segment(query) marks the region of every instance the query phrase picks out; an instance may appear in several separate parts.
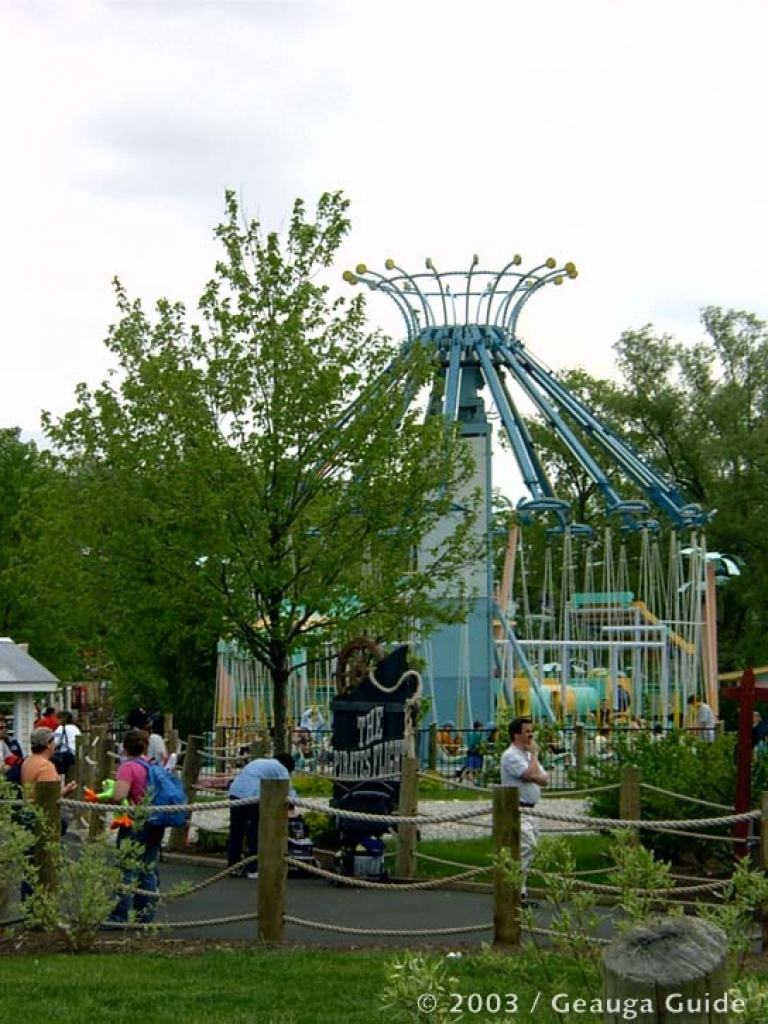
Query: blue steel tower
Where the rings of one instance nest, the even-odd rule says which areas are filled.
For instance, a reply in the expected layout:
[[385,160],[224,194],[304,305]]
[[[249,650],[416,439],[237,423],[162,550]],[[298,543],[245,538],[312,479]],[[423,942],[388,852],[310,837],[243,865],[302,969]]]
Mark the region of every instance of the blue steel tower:
[[[495,654],[494,620],[501,625],[533,687],[538,689],[537,674],[532,671],[502,610],[495,605],[491,534],[492,464],[491,452],[492,430],[482,393],[489,393],[529,495],[517,503],[521,516],[542,515],[551,520],[553,529],[572,532],[587,529],[573,522],[569,503],[559,498],[538,455],[515,398],[518,393],[542,416],[593,481],[609,515],[618,516],[625,527],[648,526],[651,507],[663,513],[678,527],[702,526],[709,517],[699,506],[687,503],[675,485],[645,465],[634,451],[580,402],[527,350],[517,334],[519,317],[526,303],[547,284],[558,286],[578,275],[571,262],[559,267],[553,257],[526,271],[518,254],[499,271],[481,271],[477,255],[465,271],[439,272],[430,258],[426,260],[426,271],[410,274],[387,259],[385,275],[361,265],[343,275],[350,284],[360,283],[389,297],[396,304],[405,325],[404,353],[410,345],[421,344],[434,348],[437,368],[427,414],[440,414],[460,424],[462,434],[474,455],[475,475],[469,486],[484,496],[477,528],[485,554],[462,584],[477,596],[468,602],[466,622],[441,628],[432,637],[431,671],[439,706],[455,708],[459,694],[468,691],[475,717],[492,717],[495,703],[494,678],[498,667]],[[617,467],[642,497],[622,497],[595,457],[599,452]]]

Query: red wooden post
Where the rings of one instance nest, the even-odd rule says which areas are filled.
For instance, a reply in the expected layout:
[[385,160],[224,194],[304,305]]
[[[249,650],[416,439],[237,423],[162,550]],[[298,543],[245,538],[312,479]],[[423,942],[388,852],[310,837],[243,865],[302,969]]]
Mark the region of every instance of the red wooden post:
[[[739,718],[737,748],[737,772],[735,802],[735,813],[740,814],[750,811],[751,795],[751,784],[753,749],[752,736],[754,704],[756,700],[768,700],[768,687],[756,684],[752,667],[745,670],[737,686],[721,690],[721,696],[736,700],[739,705]],[[735,847],[737,857],[744,857],[748,851],[747,840],[749,833],[749,821],[734,823],[734,837],[743,841]]]

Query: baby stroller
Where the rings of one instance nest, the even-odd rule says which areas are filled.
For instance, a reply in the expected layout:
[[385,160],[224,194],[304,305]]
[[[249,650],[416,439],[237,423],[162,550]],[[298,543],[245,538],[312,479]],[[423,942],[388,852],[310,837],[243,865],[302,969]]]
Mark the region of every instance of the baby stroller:
[[[314,845],[311,839],[303,816],[294,808],[290,808],[288,819],[288,856],[304,865],[316,867],[317,863],[314,852]],[[291,865],[289,870],[300,872],[304,869],[300,866]]]
[[[339,813],[337,819],[340,849],[335,858],[335,866],[338,874],[378,881],[388,881],[388,875],[384,865],[384,844],[382,836],[391,830],[387,822],[373,822],[344,817],[343,813]],[[381,815],[392,815],[395,804],[394,793],[384,785],[381,789],[357,789],[346,793],[332,802],[339,812],[348,811]]]

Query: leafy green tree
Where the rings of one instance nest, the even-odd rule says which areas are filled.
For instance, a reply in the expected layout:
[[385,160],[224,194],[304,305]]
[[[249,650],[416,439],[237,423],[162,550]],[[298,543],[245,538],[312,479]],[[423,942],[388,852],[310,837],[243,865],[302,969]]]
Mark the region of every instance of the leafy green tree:
[[705,338],[689,347],[667,336],[655,337],[650,327],[623,335],[617,347],[619,368],[624,378],[624,427],[633,443],[658,468],[677,481],[683,493],[715,513],[707,528],[708,549],[729,553],[743,562],[744,572],[720,590],[720,628],[721,666],[736,668],[750,662],[764,662],[768,643],[768,543],[755,525],[768,513],[768,429],[764,423],[768,396],[768,327],[758,318],[746,312],[706,307],[701,315]]
[[45,425],[75,495],[80,490],[79,516],[70,514],[67,525],[105,616],[105,642],[119,675],[131,676],[117,621],[145,622],[142,632],[151,650],[164,634],[173,652],[222,632],[240,642],[272,675],[277,742],[284,741],[287,691],[294,656],[320,639],[342,640],[361,631],[399,637],[416,620],[422,629],[455,616],[458,607],[442,599],[442,590],[472,557],[470,514],[433,551],[429,566],[419,566],[413,553],[446,517],[454,494],[470,476],[469,456],[452,426],[405,407],[404,394],[415,394],[433,373],[429,355],[419,346],[400,354],[386,338],[366,333],[364,297],[336,298],[321,280],[349,227],[346,200],[339,194],[323,194],[312,221],[297,200],[285,236],[264,232],[258,222],[243,223],[235,196],[227,193],[225,219],[216,232],[224,252],[199,302],[200,321],[192,322],[182,304],[160,300],[152,316],[116,282],[119,320],[105,341],[118,366],[99,387],[78,386],[76,407],[58,421],[47,415]]
[[2,428],[0,432],[0,478],[3,482],[3,499],[0,503],[0,633],[12,636],[19,623],[19,610],[22,597],[18,584],[17,565],[17,554],[24,527],[22,508],[24,496],[30,487],[38,460],[38,454],[35,444],[21,441],[21,431],[16,428]]
[[46,452],[38,450],[34,442],[22,440],[19,428],[2,428],[0,432],[0,479],[2,483],[2,501],[0,505],[0,634],[28,644],[31,652],[36,658],[57,673],[63,666],[72,665],[67,642],[60,629],[45,586],[41,584],[37,556],[40,550],[34,542],[38,527],[39,512],[47,508],[56,485],[56,476]]

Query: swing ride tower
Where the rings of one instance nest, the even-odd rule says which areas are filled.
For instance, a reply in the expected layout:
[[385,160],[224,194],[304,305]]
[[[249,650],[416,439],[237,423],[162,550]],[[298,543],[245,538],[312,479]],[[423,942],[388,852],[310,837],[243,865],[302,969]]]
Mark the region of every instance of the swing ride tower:
[[[476,255],[467,270],[439,272],[430,258],[424,271],[410,274],[388,259],[381,274],[362,264],[344,274],[345,280],[385,295],[398,307],[406,332],[401,355],[417,344],[433,350],[436,369],[426,414],[440,414],[457,423],[474,456],[475,472],[466,493],[481,493],[481,506],[474,528],[482,555],[457,584],[457,592],[466,593],[464,622],[439,628],[425,644],[425,688],[432,694],[434,718],[493,719],[500,694],[514,706],[516,677],[527,680],[529,710],[545,719],[556,718],[543,667],[554,654],[564,709],[573,677],[571,662],[578,641],[589,652],[585,671],[619,674],[625,651],[635,670],[629,690],[634,708],[642,708],[642,688],[638,654],[644,647],[659,650],[663,676],[676,652],[688,654],[695,676],[707,661],[693,642],[683,640],[650,609],[637,610],[634,594],[623,591],[618,603],[634,606],[631,615],[613,612],[614,593],[603,590],[571,595],[569,614],[561,620],[567,635],[525,640],[519,636],[513,604],[496,600],[492,543],[492,427],[484,396],[489,396],[497,419],[518,467],[527,495],[516,504],[520,524],[543,517],[566,544],[592,533],[589,527],[574,521],[570,504],[557,494],[526,425],[522,411],[535,412],[550,427],[593,484],[603,503],[607,519],[623,530],[654,534],[659,512],[689,544],[686,580],[679,585],[697,595],[708,586],[703,531],[708,515],[700,506],[687,502],[674,483],[650,468],[610,427],[599,419],[527,349],[518,334],[518,320],[526,304],[546,286],[560,286],[578,275],[573,262],[559,266],[553,258],[523,270],[519,254],[499,271],[481,270]],[[609,604],[612,612],[600,622],[598,639],[576,638],[579,630],[595,635],[591,607]],[[667,715],[671,701],[667,676],[655,711]],[[702,688],[698,678],[686,678],[677,699]],[[703,687],[714,709],[718,708],[714,678]],[[608,650],[607,667],[598,668],[597,648]],[[624,494],[615,485],[616,471],[630,490]],[[455,500],[455,516],[465,508],[460,494]],[[422,564],[426,558],[432,537],[423,545]]]

